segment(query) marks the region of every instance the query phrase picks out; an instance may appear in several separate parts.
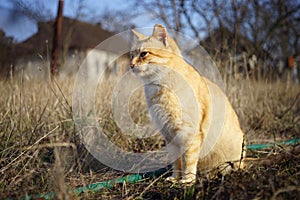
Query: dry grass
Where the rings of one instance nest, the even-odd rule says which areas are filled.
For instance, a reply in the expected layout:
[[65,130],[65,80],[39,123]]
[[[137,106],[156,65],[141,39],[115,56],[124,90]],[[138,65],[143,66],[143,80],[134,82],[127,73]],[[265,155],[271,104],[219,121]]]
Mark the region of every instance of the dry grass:
[[[0,199],[11,197],[18,198],[31,194],[43,193],[53,191],[57,192],[57,198],[64,199],[69,195],[69,189],[80,186],[121,176],[125,174],[105,167],[93,159],[87,154],[78,137],[72,115],[72,95],[73,80],[60,80],[55,83],[33,81],[15,80],[0,83]],[[196,199],[238,199],[253,198],[260,199],[273,198],[277,199],[300,198],[300,163],[299,152],[293,151],[290,155],[274,162],[256,164],[244,171],[237,171],[225,176],[218,176],[210,179],[204,174],[199,173],[198,180],[195,186],[186,188],[164,182],[162,177],[138,183],[117,185],[114,189],[105,189],[99,193],[87,193],[75,198],[93,199],[97,198],[106,199]],[[240,119],[242,128],[246,132],[248,143],[258,143],[271,142],[300,137],[300,89],[299,85],[278,82],[274,83],[259,82],[247,80],[231,80],[226,83],[226,92]],[[112,84],[107,84],[98,90],[97,97],[95,103],[100,125],[105,128],[105,133],[116,143],[125,150],[136,152],[157,149],[164,145],[160,137],[154,137],[144,140],[131,137],[123,134],[114,121],[110,107],[105,104],[110,102],[109,98]],[[131,98],[130,114],[134,122],[141,124],[149,122],[142,91],[137,91],[132,95],[140,98]],[[256,157],[267,157],[271,159],[277,155],[286,155],[288,148],[277,146],[276,148],[258,151],[249,151],[247,156]]]

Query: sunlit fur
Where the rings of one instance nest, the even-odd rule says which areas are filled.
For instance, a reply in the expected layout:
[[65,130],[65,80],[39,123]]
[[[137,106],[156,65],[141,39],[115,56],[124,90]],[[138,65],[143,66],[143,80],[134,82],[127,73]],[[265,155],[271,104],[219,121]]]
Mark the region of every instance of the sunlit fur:
[[[197,168],[202,171],[206,170],[210,170],[224,163],[231,161],[234,168],[244,167],[241,159],[245,153],[243,150],[243,133],[240,128],[237,116],[227,98],[221,90],[213,83],[198,74],[193,67],[186,63],[182,57],[179,49],[173,39],[168,36],[165,28],[161,25],[155,25],[152,35],[148,37],[133,30],[134,34],[138,37],[137,43],[133,45],[131,55],[131,70],[144,81],[144,87],[148,109],[154,124],[166,141],[170,160],[173,160],[173,174],[167,180],[178,180],[182,183],[193,183],[196,179]],[[219,137],[213,138],[208,138],[212,128],[217,127],[213,119],[219,116],[225,116],[216,122],[221,124],[221,128],[219,131]],[[213,109],[218,109],[212,101],[216,102],[220,101],[220,105],[224,105],[217,115],[213,117]]]

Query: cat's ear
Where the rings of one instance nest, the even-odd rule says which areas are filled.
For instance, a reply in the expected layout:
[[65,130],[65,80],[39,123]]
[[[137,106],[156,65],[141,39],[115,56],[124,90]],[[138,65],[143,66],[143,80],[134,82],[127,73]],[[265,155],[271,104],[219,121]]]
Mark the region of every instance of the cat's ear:
[[144,40],[149,37],[145,35],[143,35],[143,34],[138,32],[133,29],[132,28],[132,32],[133,32],[135,36],[138,36],[136,37],[140,40]]
[[153,31],[152,36],[156,38],[160,41],[167,47],[168,45],[168,35],[166,29],[163,25],[159,24],[156,24],[154,27]]

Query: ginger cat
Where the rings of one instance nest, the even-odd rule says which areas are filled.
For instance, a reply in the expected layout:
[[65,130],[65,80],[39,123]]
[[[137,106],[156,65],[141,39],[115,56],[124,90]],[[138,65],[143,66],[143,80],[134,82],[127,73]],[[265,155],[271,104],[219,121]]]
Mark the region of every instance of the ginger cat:
[[235,168],[243,167],[243,157],[245,154],[243,140],[244,134],[240,128],[238,118],[226,96],[219,87],[201,75],[191,66],[184,60],[178,47],[173,39],[169,37],[164,26],[157,24],[154,28],[151,36],[146,36],[134,30],[131,31],[138,37],[137,43],[132,46],[130,67],[132,72],[138,76],[144,83],[144,89],[146,97],[148,109],[154,124],[166,141],[170,161],[172,162],[173,174],[168,180],[175,181],[179,180],[180,183],[195,183],[197,168],[201,170],[210,170],[222,164],[232,162],[231,166]]

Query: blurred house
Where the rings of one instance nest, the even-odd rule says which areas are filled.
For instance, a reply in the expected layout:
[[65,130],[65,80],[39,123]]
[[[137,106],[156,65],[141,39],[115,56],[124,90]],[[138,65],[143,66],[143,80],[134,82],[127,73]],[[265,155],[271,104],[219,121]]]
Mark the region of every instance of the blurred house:
[[217,64],[222,74],[227,75],[225,74],[231,75],[237,78],[241,78],[242,77],[246,78],[259,79],[263,78],[272,79],[277,72],[276,66],[272,63],[273,59],[270,55],[266,50],[262,49],[257,50],[257,45],[246,37],[242,35],[234,33],[227,28],[223,27],[212,31],[201,43],[201,44]]
[[[64,17],[63,21],[62,44],[60,48],[59,71],[59,76],[65,77],[76,73],[83,63],[90,78],[97,78],[100,73],[105,72],[106,74],[111,73],[119,75],[125,72],[127,68],[129,60],[123,49],[129,49],[129,44],[126,40],[119,37],[115,39],[114,44],[99,47],[97,46],[110,37],[114,36],[114,33],[103,30],[99,24],[95,25]],[[14,44],[12,54],[14,58],[10,65],[10,69],[14,75],[23,75],[28,78],[34,77],[43,79],[47,76],[49,76],[51,55],[54,21],[50,21],[48,22],[38,22],[38,32],[23,42],[22,43]]]
[[0,30],[0,74],[6,76],[8,76],[10,71],[11,65],[13,62],[13,54],[12,56],[13,48],[13,38],[9,37],[6,36],[4,32],[5,31]]

